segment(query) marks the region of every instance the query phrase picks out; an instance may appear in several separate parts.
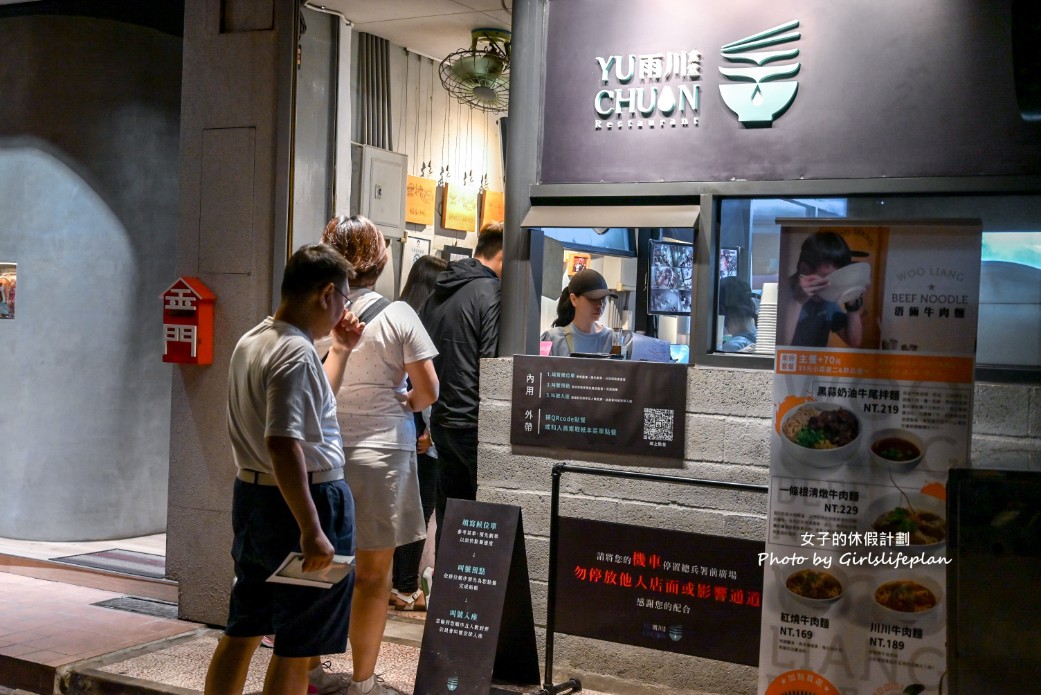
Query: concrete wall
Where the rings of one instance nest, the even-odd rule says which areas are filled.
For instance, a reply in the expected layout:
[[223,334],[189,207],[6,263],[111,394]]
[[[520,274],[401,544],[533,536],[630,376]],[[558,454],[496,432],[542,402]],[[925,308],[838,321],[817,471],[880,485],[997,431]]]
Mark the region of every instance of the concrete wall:
[[[297,73],[298,84],[295,105],[295,113],[292,223],[290,247],[295,249],[305,244],[318,242],[333,208],[334,181],[337,171],[335,156],[336,136],[336,71],[338,62],[337,25],[344,25],[338,17],[303,7],[302,12],[307,30],[300,38],[301,61]],[[346,168],[348,187],[350,167],[348,162]]]
[[173,377],[170,449],[170,479],[167,570],[180,585],[179,610],[181,618],[222,625],[227,618],[228,593],[232,582],[230,506],[235,469],[226,428],[227,372],[230,355],[239,337],[272,311],[274,291],[286,259],[290,162],[291,84],[294,67],[295,0],[226,0],[220,4],[206,0],[189,0],[185,3],[184,72],[181,165],[181,204],[176,272],[200,277],[216,294],[214,363],[207,367],[176,367]]
[[124,23],[76,17],[31,16],[0,19],[0,261],[18,262],[18,318],[0,323],[0,481],[0,536],[37,540],[92,540],[160,533],[166,524],[170,367],[161,362],[161,292],[172,282],[177,223],[181,42],[178,37]]
[[[682,470],[641,469],[646,471],[733,482],[767,484],[769,479],[769,438],[773,373],[760,370],[734,370],[691,367],[687,372],[687,439]],[[544,645],[549,544],[549,519],[552,465],[569,457],[567,451],[548,451],[546,457],[512,455],[509,440],[512,375],[512,358],[482,361],[478,499],[522,507],[526,546],[540,648]],[[765,540],[768,496],[624,481],[565,474],[561,480],[561,514],[614,522],[655,525],[700,533]],[[562,635],[555,636],[555,683],[577,674],[588,688],[631,693],[656,692],[723,693],[735,695],[756,693],[757,672],[754,668]],[[972,444],[974,466],[1041,471],[1041,387],[977,385]]]

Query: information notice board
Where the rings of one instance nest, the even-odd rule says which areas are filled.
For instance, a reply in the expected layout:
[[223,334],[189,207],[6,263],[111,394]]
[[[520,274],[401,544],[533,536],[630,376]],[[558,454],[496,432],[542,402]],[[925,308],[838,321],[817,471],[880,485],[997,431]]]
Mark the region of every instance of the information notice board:
[[807,694],[877,695],[892,693],[938,694],[946,667],[947,549],[946,488],[949,469],[969,463],[981,243],[979,221],[893,222],[782,220],[777,340],[770,461],[770,501],[765,558],[759,693],[768,695]]
[[449,498],[438,552],[436,573],[426,619],[414,695],[439,695],[449,692],[465,695],[489,695],[493,676],[500,681],[529,685],[539,683],[539,673],[529,581],[520,508],[512,506]]
[[514,359],[511,429],[511,444],[638,456],[683,459],[685,442],[686,366],[607,359],[516,355]]
[[556,591],[555,630],[574,635],[754,666],[758,664],[763,574],[758,565],[763,542],[559,516],[558,525],[558,561],[556,567]]

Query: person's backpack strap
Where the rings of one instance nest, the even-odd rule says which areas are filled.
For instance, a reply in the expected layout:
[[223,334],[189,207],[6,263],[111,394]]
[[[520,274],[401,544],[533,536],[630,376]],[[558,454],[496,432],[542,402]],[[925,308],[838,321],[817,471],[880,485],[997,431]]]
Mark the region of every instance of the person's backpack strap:
[[378,316],[391,302],[391,301],[381,296],[375,301],[368,305],[365,309],[358,317],[360,321],[367,324]]
[[565,339],[569,352],[570,353],[575,352],[571,328],[570,324],[563,327],[563,331]]

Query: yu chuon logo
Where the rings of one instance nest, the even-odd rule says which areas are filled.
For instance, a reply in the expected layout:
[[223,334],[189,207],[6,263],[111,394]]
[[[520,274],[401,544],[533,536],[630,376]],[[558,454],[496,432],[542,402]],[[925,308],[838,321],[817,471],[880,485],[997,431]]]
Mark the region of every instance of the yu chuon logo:
[[800,22],[796,20],[724,45],[721,51],[722,57],[731,63],[748,64],[754,67],[720,67],[720,72],[733,82],[721,84],[719,88],[723,100],[730,109],[737,114],[740,122],[750,126],[768,126],[787,109],[794,100],[798,87],[798,81],[779,81],[794,76],[800,71],[800,63],[772,64],[793,59],[799,55],[799,48],[776,50],[755,50],[799,40],[802,34],[791,30],[798,28]]

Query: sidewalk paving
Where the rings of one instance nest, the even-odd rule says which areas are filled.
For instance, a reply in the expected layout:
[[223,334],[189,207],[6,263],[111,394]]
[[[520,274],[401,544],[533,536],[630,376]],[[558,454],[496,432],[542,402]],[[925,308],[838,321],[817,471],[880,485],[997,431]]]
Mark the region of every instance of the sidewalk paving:
[[[118,593],[0,572],[0,688],[39,694],[88,692],[153,693],[201,693],[206,669],[221,632],[196,623],[109,608],[95,604],[126,596]],[[416,616],[389,621],[379,664],[389,684],[411,693],[424,622]],[[271,650],[260,648],[254,658],[246,692],[260,692]],[[333,673],[340,674],[345,683],[350,671],[349,653],[328,657]]]
[[[100,602],[127,595],[0,571],[0,695],[88,695],[200,695],[206,670],[221,632],[196,623],[141,614],[95,605]],[[377,669],[387,684],[405,693],[412,693],[424,623],[422,614],[397,614],[391,611]],[[253,658],[245,694],[260,693],[271,650],[260,648]],[[331,672],[344,683],[344,693],[350,677],[350,651],[325,657]],[[539,686],[503,689],[514,692],[535,692]]]
[[33,578],[0,571],[0,686],[37,693],[53,693],[58,673],[78,662],[197,630],[202,626],[194,623],[173,620],[92,605],[102,601],[119,598],[124,594]]
[[[220,631],[207,629],[184,638],[173,640],[159,649],[112,663],[77,669],[77,683],[73,683],[76,692],[86,692],[88,684],[103,681],[123,684],[129,692],[143,692],[137,689],[148,683],[147,692],[177,695],[202,692],[207,667],[220,635]],[[419,652],[418,646],[384,642],[381,650],[378,669],[387,684],[405,693],[412,693]],[[258,649],[252,662],[244,693],[248,695],[261,693],[264,677],[272,652],[268,649]],[[349,653],[323,657],[330,667],[330,672],[339,678],[345,691],[350,678],[351,666]],[[91,692],[99,692],[95,687]]]

